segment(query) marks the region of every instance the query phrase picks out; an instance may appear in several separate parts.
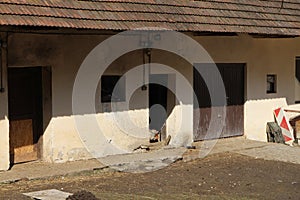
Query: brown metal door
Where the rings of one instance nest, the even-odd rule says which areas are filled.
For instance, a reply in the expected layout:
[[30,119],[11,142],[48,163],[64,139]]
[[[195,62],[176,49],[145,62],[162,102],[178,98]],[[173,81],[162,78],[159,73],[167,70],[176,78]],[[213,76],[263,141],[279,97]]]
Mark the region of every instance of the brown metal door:
[[35,68],[9,68],[8,72],[9,96],[9,109],[10,131],[10,157],[12,163],[17,163],[30,161],[38,159],[38,152],[37,143],[43,129],[42,122],[42,87],[41,68],[37,67]]
[[[217,136],[215,132],[206,133],[208,129],[211,119],[211,102],[209,93],[206,84],[201,76],[198,71],[194,69],[194,90],[197,97],[198,102],[198,106],[194,105],[194,140],[197,141],[207,139],[214,139],[218,137],[227,137],[243,135],[244,127],[244,72],[245,64],[225,64],[216,64],[222,77],[226,92],[226,98],[227,102],[226,107],[226,112],[225,125],[222,132],[221,136]],[[214,84],[214,82],[223,81],[211,76],[207,73],[208,76],[210,76],[208,80],[210,80],[214,88],[218,84]],[[200,64],[196,67],[202,67],[202,71],[213,66],[210,64]],[[220,106],[224,106],[220,104],[215,107]],[[215,130],[213,126],[211,130]],[[195,117],[199,116],[200,118]]]

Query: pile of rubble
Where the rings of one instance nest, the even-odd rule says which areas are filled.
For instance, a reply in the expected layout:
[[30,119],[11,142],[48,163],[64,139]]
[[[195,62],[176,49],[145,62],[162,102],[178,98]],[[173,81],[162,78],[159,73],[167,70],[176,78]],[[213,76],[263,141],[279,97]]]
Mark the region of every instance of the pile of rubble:
[[83,190],[78,192],[77,192],[72,195],[71,195],[65,200],[101,200],[97,198],[92,194],[93,193]]

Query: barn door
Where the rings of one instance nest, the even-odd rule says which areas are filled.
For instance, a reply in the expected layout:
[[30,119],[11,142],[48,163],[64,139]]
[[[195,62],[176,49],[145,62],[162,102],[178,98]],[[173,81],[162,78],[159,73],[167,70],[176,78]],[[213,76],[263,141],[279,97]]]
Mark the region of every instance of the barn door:
[[226,91],[227,99],[226,118],[225,125],[222,136],[227,137],[243,135],[244,129],[244,72],[244,64],[219,64],[218,67],[221,73],[224,83]]
[[30,161],[38,159],[38,153],[37,142],[43,130],[42,109],[42,71],[40,67],[33,68],[9,68],[8,72],[9,106],[10,134],[10,157],[12,163],[17,163]]
[[[244,72],[245,64],[216,64],[222,77],[226,92],[226,101],[227,99],[226,112],[225,125],[223,128],[222,134],[218,137],[227,137],[243,135],[244,127]],[[207,139],[216,139],[217,137],[215,133],[207,133],[211,118],[211,102],[208,89],[203,79],[196,69],[194,69],[194,89],[199,105],[197,106],[194,105],[194,140],[197,141]],[[202,71],[209,68],[214,66],[211,64],[199,64],[195,67],[201,67]],[[217,84],[213,84],[219,80],[212,76],[208,78],[211,83],[212,87],[216,87]],[[197,116],[201,116],[197,120]],[[211,130],[214,130],[213,126]]]

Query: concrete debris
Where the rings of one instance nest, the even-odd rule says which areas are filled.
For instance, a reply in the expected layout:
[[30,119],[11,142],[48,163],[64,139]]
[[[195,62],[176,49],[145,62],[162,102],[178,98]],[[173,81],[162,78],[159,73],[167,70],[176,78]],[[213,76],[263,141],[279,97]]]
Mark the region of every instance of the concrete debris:
[[149,146],[143,145],[141,145],[139,146],[132,151],[136,152],[145,152],[150,150]]
[[166,149],[162,148],[156,150],[152,150],[150,146],[151,150],[145,153],[139,153],[127,154],[108,156],[103,158],[99,158],[100,162],[106,165],[111,169],[118,171],[127,172],[132,172],[136,173],[147,172],[160,169],[167,166],[172,163],[183,159],[183,155],[186,150],[185,148]]
[[67,200],[65,199],[69,197],[68,196],[72,195],[71,193],[63,192],[59,190],[53,189],[48,189],[50,190],[45,190],[33,192],[27,193],[23,193],[23,195],[28,196],[33,199],[42,200]]
[[285,140],[282,133],[282,130],[279,125],[275,122],[268,122],[266,128],[266,130],[268,142],[279,143],[285,144]]
[[150,138],[149,142],[151,143],[155,143],[159,141],[159,132],[157,132],[154,136]]
[[154,129],[150,130],[151,134],[151,136],[149,141],[150,143],[154,143],[160,141],[161,141],[162,132],[164,129],[166,125],[166,123],[164,123],[160,130],[156,130]]
[[164,158],[162,159],[148,160],[134,161],[136,162],[121,163],[116,165],[112,165],[110,166],[111,168],[121,172],[141,173],[154,171],[157,170],[161,169],[179,160],[182,160],[182,156],[176,156],[174,157]]

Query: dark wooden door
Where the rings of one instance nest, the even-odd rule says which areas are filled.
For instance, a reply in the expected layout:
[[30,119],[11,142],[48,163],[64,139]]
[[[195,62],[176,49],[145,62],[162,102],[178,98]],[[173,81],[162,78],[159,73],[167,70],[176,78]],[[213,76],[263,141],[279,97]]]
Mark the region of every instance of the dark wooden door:
[[[216,64],[223,80],[219,80],[211,74],[207,73],[205,74],[210,77],[208,79],[213,87],[213,89],[217,90],[217,81],[223,81],[225,87],[226,93],[226,112],[225,125],[223,128],[222,134],[219,136],[213,131],[214,127],[211,128],[212,132],[208,133],[208,128],[211,120],[211,109],[212,111],[211,101],[208,89],[203,79],[196,69],[194,69],[194,89],[199,105],[194,105],[194,140],[197,141],[207,139],[215,139],[219,137],[227,137],[243,135],[244,129],[244,76],[245,64],[227,64]],[[206,68],[208,72],[209,67],[214,67],[210,64],[199,64],[195,67],[202,67],[201,71],[205,71]],[[215,105],[214,104],[214,108],[218,107],[221,109],[224,104],[220,102]]]
[[10,157],[12,163],[17,163],[30,161],[38,159],[38,151],[37,144],[39,137],[42,133],[43,129],[42,118],[42,72],[40,67],[36,67],[34,68],[9,68],[8,73],[8,81],[9,109],[10,131]]
[[152,129],[160,131],[163,126],[166,120],[167,116],[167,95],[168,89],[164,86],[167,86],[168,80],[168,75],[164,74],[157,74],[153,75],[150,75],[150,82],[153,82],[149,84],[149,110],[150,108],[149,115],[149,128]]

